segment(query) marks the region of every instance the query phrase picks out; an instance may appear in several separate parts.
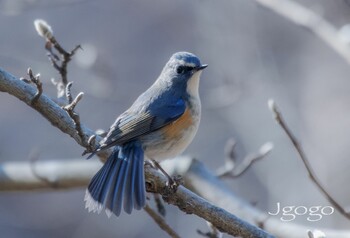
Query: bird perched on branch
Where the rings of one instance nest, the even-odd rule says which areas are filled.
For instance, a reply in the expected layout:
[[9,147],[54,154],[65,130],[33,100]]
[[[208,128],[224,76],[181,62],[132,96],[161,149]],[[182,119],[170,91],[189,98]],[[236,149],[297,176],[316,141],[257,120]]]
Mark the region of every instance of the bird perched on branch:
[[86,207],[89,211],[100,212],[105,209],[108,216],[114,213],[118,217],[123,209],[126,213],[130,214],[134,208],[138,210],[144,207],[146,201],[145,196],[144,161],[144,155],[149,159],[158,161],[176,156],[184,151],[196,134],[200,120],[201,106],[198,90],[201,71],[208,66],[202,63],[195,55],[187,52],[179,52],[174,54],[166,64],[158,78],[151,87],[138,97],[131,107],[119,116],[110,128],[107,135],[101,141],[99,146],[88,158],[92,157],[96,152],[115,146],[112,153],[103,166],[92,179],[87,189],[85,197]]

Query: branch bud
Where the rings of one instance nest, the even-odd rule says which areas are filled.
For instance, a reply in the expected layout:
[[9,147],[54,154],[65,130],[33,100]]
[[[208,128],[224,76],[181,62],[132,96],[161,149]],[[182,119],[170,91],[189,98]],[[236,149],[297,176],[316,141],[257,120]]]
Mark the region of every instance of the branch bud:
[[44,38],[49,39],[53,37],[53,32],[51,26],[45,21],[41,19],[37,19],[34,21],[34,25],[37,32],[40,36]]

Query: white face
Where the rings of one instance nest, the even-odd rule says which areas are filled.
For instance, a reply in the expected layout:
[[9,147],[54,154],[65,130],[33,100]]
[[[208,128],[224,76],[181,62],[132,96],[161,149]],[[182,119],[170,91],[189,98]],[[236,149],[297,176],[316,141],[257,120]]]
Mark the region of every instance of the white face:
[[202,70],[198,70],[200,71],[195,72],[192,76],[188,81],[187,86],[187,92],[191,97],[195,97],[195,98],[199,97],[199,95],[198,91],[199,87],[200,76],[202,72]]

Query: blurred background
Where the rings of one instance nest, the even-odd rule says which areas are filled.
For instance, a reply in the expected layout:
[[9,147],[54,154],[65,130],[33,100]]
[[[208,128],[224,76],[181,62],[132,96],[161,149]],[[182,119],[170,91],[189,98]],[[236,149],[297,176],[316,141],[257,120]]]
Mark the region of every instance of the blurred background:
[[[275,123],[267,106],[267,99],[274,98],[287,122],[303,146],[315,171],[328,191],[346,208],[350,205],[348,184],[350,160],[350,66],[324,43],[307,30],[260,6],[253,0],[208,1],[202,0],[157,1],[67,0],[54,1],[34,0],[0,0],[0,67],[18,77],[25,76],[28,66],[41,75],[45,93],[55,98],[57,91],[49,80],[60,77],[47,60],[43,39],[39,37],[34,29],[33,21],[38,18],[44,19],[53,27],[54,35],[67,50],[81,43],[83,50],[78,52],[68,69],[69,80],[74,81],[73,93],[84,92],[85,96],[76,109],[80,114],[82,122],[92,129],[107,129],[118,115],[126,109],[140,93],[152,84],[171,55],[178,51],[190,51],[210,65],[202,75],[200,90],[203,108],[201,125],[196,137],[185,153],[200,159],[213,171],[224,164],[224,147],[229,137],[238,141],[237,152],[239,158],[257,151],[261,145],[268,141],[274,142],[275,148],[269,156],[256,164],[245,174],[239,178],[226,181],[238,195],[265,211],[274,211],[277,201],[283,206],[325,206],[329,205],[310,180],[294,149],[279,126]],[[0,193],[0,228],[2,237],[167,237],[143,211],[115,218],[103,215],[89,214],[84,208],[83,200],[85,189],[63,191]],[[0,93],[0,161],[28,160],[32,152],[39,152],[41,160],[79,158],[83,150],[75,141],[52,126],[39,114],[17,99],[5,93]],[[299,2],[330,22],[346,36],[350,17],[349,1],[301,0]],[[186,215],[171,206],[167,206],[167,220],[182,237],[200,237],[195,229],[207,230],[205,222],[192,215]],[[317,222],[308,222],[304,215],[293,222],[323,228],[344,229],[349,227],[349,222],[336,213]]]

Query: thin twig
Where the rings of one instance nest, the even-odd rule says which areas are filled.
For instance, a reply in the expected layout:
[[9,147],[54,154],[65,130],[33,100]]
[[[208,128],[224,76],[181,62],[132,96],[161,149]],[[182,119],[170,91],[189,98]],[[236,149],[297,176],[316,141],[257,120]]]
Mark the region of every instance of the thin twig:
[[156,206],[159,214],[164,217],[166,216],[166,210],[163,202],[159,194],[153,194],[155,203],[156,203]]
[[[68,85],[69,83],[67,76],[67,67],[72,58],[78,49],[81,49],[81,46],[79,45],[69,52],[64,49],[61,45],[56,39],[53,33],[51,26],[45,21],[41,19],[36,19],[34,23],[35,28],[38,34],[46,40],[45,44],[45,48],[48,53],[47,53],[49,60],[54,68],[58,71],[61,77],[61,81],[63,85],[63,90],[69,89]],[[67,100],[69,104],[72,102],[72,96],[67,94]],[[60,57],[55,53],[53,49],[57,51]],[[60,96],[60,91],[59,94]]]
[[83,152],[82,155],[83,156],[87,154],[92,152],[95,144],[96,142],[96,135],[92,135],[92,137],[91,135],[87,141],[88,146],[86,148]]
[[73,84],[73,82],[69,82],[66,86],[66,88],[65,92],[67,100],[69,104],[72,103],[73,99],[72,93],[71,92],[71,88]]
[[200,231],[202,230],[197,229],[197,233],[205,237],[212,238],[220,238],[222,237],[222,233],[214,226],[213,225],[212,223],[208,222],[207,221],[208,228],[209,226],[210,231],[206,232]]
[[42,83],[40,80],[40,74],[38,74],[34,76],[31,68],[28,68],[27,73],[30,79],[30,82],[34,83],[36,85],[37,91],[33,97],[32,101],[31,102],[32,104],[36,103],[38,99],[42,93],[43,92]]
[[[48,55],[50,60],[53,64],[53,65],[58,71],[61,76],[62,82],[64,84],[65,88],[69,82],[68,83],[67,72],[67,67],[73,56],[76,52],[78,49],[82,49],[80,45],[77,45],[72,51],[68,52],[64,49],[56,39],[53,35],[52,37],[48,38],[48,40],[51,44],[50,44],[46,44],[46,48],[48,51]],[[61,56],[61,65],[58,65],[57,62],[59,59],[56,54],[52,52],[51,43]]]
[[28,84],[32,83],[31,82],[31,81],[23,77],[20,77],[19,79],[24,82]]
[[226,151],[226,161],[225,165],[221,168],[219,168],[217,172],[217,176],[220,178],[235,178],[240,176],[246,172],[254,163],[264,158],[271,152],[273,148],[273,144],[270,142],[268,142],[261,146],[258,153],[246,156],[242,161],[242,162],[237,165],[235,163],[236,158],[235,149],[236,143],[232,139],[227,142],[227,143],[225,151]]
[[64,107],[65,110],[68,110],[73,111],[74,110],[76,106],[82,98],[83,98],[84,94],[85,93],[81,92],[73,99],[75,100],[72,100],[72,102]]
[[305,28],[311,32],[317,37],[323,41],[340,56],[350,65],[350,48],[346,42],[342,40],[339,36],[337,28],[321,16],[300,4],[295,1],[287,0],[254,0],[262,6],[267,8],[271,10],[294,23],[295,24]]
[[321,184],[320,180],[319,180],[314,172],[310,163],[306,156],[306,155],[297,139],[296,138],[288,127],[282,116],[281,112],[278,109],[274,101],[270,99],[268,102],[268,105],[274,116],[274,118],[284,131],[292,143],[303,163],[308,173],[311,180],[321,191],[326,197],[329,202],[345,217],[350,220],[350,214],[331,196]]
[[[59,97],[64,95],[65,93],[68,104],[62,108],[67,112],[74,122],[76,130],[80,138],[82,143],[85,147],[89,147],[89,143],[85,140],[85,136],[81,127],[80,118],[79,114],[78,114],[73,110],[77,104],[82,98],[84,94],[81,91],[74,100],[71,92],[72,82],[68,82],[67,75],[67,66],[71,59],[78,49],[82,49],[80,45],[76,46],[73,50],[69,52],[64,49],[56,39],[53,34],[51,26],[47,24],[47,22],[43,20],[35,20],[34,24],[38,34],[46,39],[45,49],[48,51],[48,56],[54,68],[58,71],[61,76],[61,83],[57,83],[55,80],[51,80],[53,84],[57,87]],[[31,79],[37,86],[39,92],[34,96],[35,102],[40,95],[42,91],[41,86],[41,82],[39,81],[39,77],[33,78],[31,70],[29,70]],[[60,54],[61,58],[53,51],[53,48]],[[61,64],[57,63],[61,60]]]
[[[253,224],[264,222],[264,229],[279,237],[287,238],[306,237],[306,230],[313,230],[312,225],[305,226],[295,223],[282,222],[276,217],[268,217],[267,213],[259,210],[251,205],[243,199],[237,196],[227,185],[220,180],[202,163],[192,158],[186,157],[178,157],[177,159],[164,161],[169,166],[166,166],[167,170],[171,167],[185,178],[185,184],[189,186],[192,190],[217,206],[222,207]],[[36,162],[36,171],[42,176],[47,178],[56,185],[55,189],[38,179],[32,174],[29,161],[10,161],[0,163],[0,191],[5,192],[13,191],[32,192],[36,189],[46,190],[71,189],[83,188],[87,186],[92,177],[101,166],[100,162],[96,160],[85,161],[80,158],[64,160],[61,159],[51,160],[42,159]],[[179,203],[175,205],[182,207],[187,204],[193,207],[193,211],[196,215],[200,214],[203,207],[198,206],[200,201],[191,199],[187,200],[181,194],[174,195]],[[346,230],[327,229],[323,227],[322,231],[330,238],[350,238],[350,232]],[[209,220],[214,217],[223,217],[225,216],[218,207],[214,207],[211,214],[207,216],[201,216],[204,220]],[[210,221],[222,229],[226,221],[224,220]],[[155,173],[156,171],[146,168],[146,179],[150,173]],[[252,238],[263,237],[256,234],[242,236]],[[162,185],[158,184],[159,187],[165,186],[166,180],[163,175]],[[235,225],[235,221],[227,223],[232,229]],[[232,235],[237,235],[245,233],[241,227],[241,231]],[[224,232],[229,229],[226,225]],[[74,127],[70,130],[74,133]],[[192,193],[187,189],[188,194]]]
[[74,110],[74,109],[79,101],[81,100],[84,94],[85,93],[80,92],[74,100],[69,104],[63,107],[64,110],[67,111],[67,112],[74,122],[76,130],[81,140],[84,145],[84,147],[88,147],[89,145],[87,141],[84,139],[86,138],[84,133],[83,132],[80,121],[80,116]]
[[30,165],[30,169],[33,175],[34,176],[39,180],[45,183],[50,187],[55,188],[55,183],[52,183],[47,177],[40,175],[36,168],[36,163],[39,159],[39,153],[37,151],[33,151],[29,156]]
[[[177,206],[179,209],[188,214],[195,214],[200,217],[211,223],[219,230],[224,233],[227,233],[234,236],[240,236],[243,238],[272,238],[275,237],[258,228],[240,219],[236,216],[228,213],[222,208],[210,205],[210,203],[206,200],[182,186],[179,186],[175,192],[168,186],[168,182],[165,176],[161,173],[150,173],[150,171],[155,171],[151,166],[145,166],[146,186],[146,191],[152,193],[158,193],[162,195],[163,200],[167,203]],[[202,183],[202,187],[206,190],[208,183]],[[233,229],[227,228],[232,227]]]
[[167,233],[170,237],[175,238],[180,238],[180,237],[165,221],[161,216],[146,204],[146,205],[144,208],[144,209],[151,218],[157,223],[159,227]]

